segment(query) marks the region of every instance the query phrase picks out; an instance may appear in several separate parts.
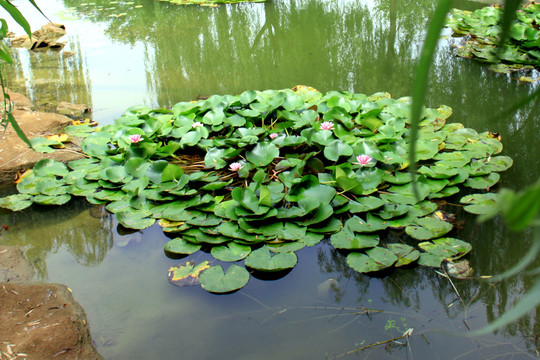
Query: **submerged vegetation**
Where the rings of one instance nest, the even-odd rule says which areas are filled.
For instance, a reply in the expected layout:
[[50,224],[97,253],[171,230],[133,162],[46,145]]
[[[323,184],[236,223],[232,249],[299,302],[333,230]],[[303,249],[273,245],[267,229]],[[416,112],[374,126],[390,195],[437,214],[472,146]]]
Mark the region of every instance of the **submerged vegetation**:
[[[386,93],[367,95],[333,91],[323,94],[311,88],[298,87],[293,90],[247,91],[237,96],[212,96],[205,100],[178,103],[170,110],[142,106],[131,108],[113,124],[94,129],[86,124],[67,128],[70,135],[84,137],[80,148],[88,158],[70,162],[68,166],[51,160],[42,160],[17,183],[19,193],[0,199],[0,206],[16,211],[34,204],[63,205],[74,196],[82,196],[94,204],[104,204],[126,228],[144,229],[158,222],[166,232],[177,236],[164,246],[169,254],[191,254],[204,247],[218,260],[228,262],[244,261],[244,266],[232,265],[225,272],[221,265],[171,268],[169,278],[180,279],[190,276],[192,267],[198,271],[203,288],[213,292],[229,292],[244,286],[250,278],[245,266],[256,271],[273,272],[287,271],[297,263],[296,250],[314,245],[328,236],[333,247],[348,252],[347,263],[358,272],[369,272],[416,263],[428,266],[440,266],[442,261],[456,259],[471,251],[470,243],[447,236],[453,227],[445,213],[437,209],[436,200],[456,194],[465,187],[478,192],[461,198],[466,210],[478,214],[490,212],[498,197],[488,190],[499,181],[499,173],[512,165],[512,159],[499,155],[503,145],[492,132],[479,133],[458,123],[446,123],[452,112],[448,106],[423,110],[416,150],[419,168],[416,197],[408,169],[410,130],[410,98],[393,99]],[[60,144],[58,140],[36,139],[34,144],[44,152]]]
[[458,48],[457,54],[462,57],[473,58],[479,61],[492,63],[491,69],[498,72],[506,72],[518,70],[540,68],[540,32],[538,28],[540,21],[540,4],[534,3],[529,3],[516,13],[516,18],[509,28],[508,40],[503,49],[499,45],[502,28],[500,24],[503,14],[503,8],[496,6],[485,7],[472,12],[455,9],[452,10],[448,25],[453,31],[455,36],[466,36],[467,38],[464,44]]

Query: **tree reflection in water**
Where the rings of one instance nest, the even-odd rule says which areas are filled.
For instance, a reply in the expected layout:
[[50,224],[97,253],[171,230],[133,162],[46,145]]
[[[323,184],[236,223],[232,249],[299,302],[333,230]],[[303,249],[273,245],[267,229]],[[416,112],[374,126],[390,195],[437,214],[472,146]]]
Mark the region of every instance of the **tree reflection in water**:
[[49,255],[55,253],[63,247],[73,255],[77,262],[84,266],[98,266],[103,260],[108,250],[112,248],[113,244],[114,221],[112,215],[108,213],[100,206],[88,204],[84,199],[76,199],[61,207],[52,206],[48,207],[33,206],[23,212],[10,212],[2,210],[0,214],[0,223],[9,225],[9,231],[3,233],[0,239],[0,243],[7,245],[17,245],[23,248],[29,261],[35,265],[39,279],[45,280],[48,278],[46,260]]

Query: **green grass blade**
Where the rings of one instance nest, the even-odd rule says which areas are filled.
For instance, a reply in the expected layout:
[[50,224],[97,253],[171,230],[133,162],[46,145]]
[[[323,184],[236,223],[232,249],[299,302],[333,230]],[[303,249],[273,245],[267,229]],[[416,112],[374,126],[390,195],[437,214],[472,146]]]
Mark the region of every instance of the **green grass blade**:
[[50,23],[51,21],[43,12],[38,6],[34,0],[29,0],[29,2],[44,16]]
[[496,53],[497,55],[501,53],[509,37],[510,30],[512,23],[516,17],[516,12],[520,6],[523,1],[521,0],[505,0],[504,4],[504,8],[503,15],[499,23],[501,27],[501,34],[497,48]]
[[452,5],[452,0],[440,0],[438,4],[429,26],[418,64],[415,70],[415,76],[414,80],[411,113],[411,121],[409,165],[409,170],[413,176],[413,191],[418,199],[418,190],[416,184],[416,141],[418,137],[418,127],[427,90],[427,84],[429,72],[434,56],[440,34],[446,23],[446,18]]
[[31,36],[31,31],[30,26],[26,19],[25,18],[16,7],[6,0],[0,0],[0,6],[2,6],[11,16],[25,31],[28,35],[30,38]]
[[10,111],[7,114],[7,118],[9,122],[12,126],[19,137],[22,140],[31,148],[32,148],[32,146],[29,140],[21,129]]

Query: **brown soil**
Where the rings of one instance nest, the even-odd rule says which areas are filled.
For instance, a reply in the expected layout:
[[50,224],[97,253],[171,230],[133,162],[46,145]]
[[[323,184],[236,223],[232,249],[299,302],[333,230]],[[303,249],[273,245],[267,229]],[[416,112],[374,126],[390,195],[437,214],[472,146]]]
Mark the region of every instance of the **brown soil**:
[[[4,133],[0,133],[0,182],[12,182],[17,178],[17,173],[21,173],[30,168],[38,161],[45,158],[52,158],[58,161],[66,162],[84,157],[76,151],[76,147],[55,150],[53,153],[45,154],[36,152],[28,147],[16,134],[12,126],[10,124]],[[13,114],[18,124],[28,138],[31,138],[60,133],[66,126],[71,124],[71,119],[60,114],[31,111],[31,102],[21,94],[9,93],[12,101],[15,107]]]
[[25,359],[87,359],[91,360],[103,358],[93,346],[88,328],[84,311],[74,299],[69,289],[65,285],[49,283],[33,283],[28,281],[33,276],[33,268],[27,261],[19,248],[10,246],[0,246],[0,271],[1,275],[0,292],[0,359],[4,360]]

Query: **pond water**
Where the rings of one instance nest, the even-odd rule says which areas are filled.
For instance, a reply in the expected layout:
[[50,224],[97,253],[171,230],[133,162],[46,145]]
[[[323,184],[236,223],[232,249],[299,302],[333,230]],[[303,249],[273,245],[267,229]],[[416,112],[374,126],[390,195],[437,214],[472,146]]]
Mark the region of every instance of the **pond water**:
[[[454,281],[462,302],[449,282],[430,268],[401,269],[374,278],[354,272],[346,264],[344,255],[325,243],[298,251],[299,263],[287,276],[273,280],[252,278],[246,287],[231,295],[213,295],[197,287],[176,287],[167,282],[167,268],[189,258],[199,261],[212,257],[202,251],[180,260],[167,258],[162,247],[169,239],[157,225],[141,232],[125,233],[110,214],[79,200],[62,207],[34,207],[21,213],[0,212],[0,223],[10,226],[0,237],[0,244],[22,244],[30,261],[35,264],[40,279],[67,284],[85,309],[96,346],[106,359],[186,358],[207,359],[283,359],[384,358],[445,359],[536,358],[540,328],[538,311],[491,335],[475,338],[460,337],[470,329],[479,329],[511,307],[535,281],[524,273],[496,285],[473,279]],[[412,73],[427,23],[436,3],[432,1],[382,0],[277,0],[264,3],[201,7],[180,7],[152,0],[116,1],[94,0],[90,2],[50,0],[39,4],[51,20],[66,24],[69,57],[53,52],[30,53],[15,49],[16,64],[10,71],[10,88],[27,94],[44,109],[54,109],[59,101],[89,104],[98,123],[109,124],[132,105],[145,104],[158,108],[212,94],[237,94],[247,89],[281,89],[304,83],[321,91],[346,90],[368,94],[386,90],[396,98],[411,94]],[[427,105],[433,108],[445,103],[455,111],[449,121],[459,122],[480,132],[488,130],[502,134],[504,153],[514,159],[514,167],[502,174],[500,186],[521,189],[540,177],[538,102],[528,103],[517,111],[511,108],[534,90],[534,85],[520,85],[513,76],[495,74],[482,65],[454,55],[454,39],[442,39],[432,72]],[[503,272],[524,257],[533,234],[510,232],[499,219],[480,224],[457,206],[448,207],[464,223],[449,235],[472,243],[473,251],[467,256],[477,275],[491,275]],[[395,343],[371,347],[355,356],[347,351],[400,336],[408,328],[415,328],[408,347]],[[35,29],[47,22],[23,1],[17,2]],[[472,10],[485,4],[456,0],[455,7]]]

